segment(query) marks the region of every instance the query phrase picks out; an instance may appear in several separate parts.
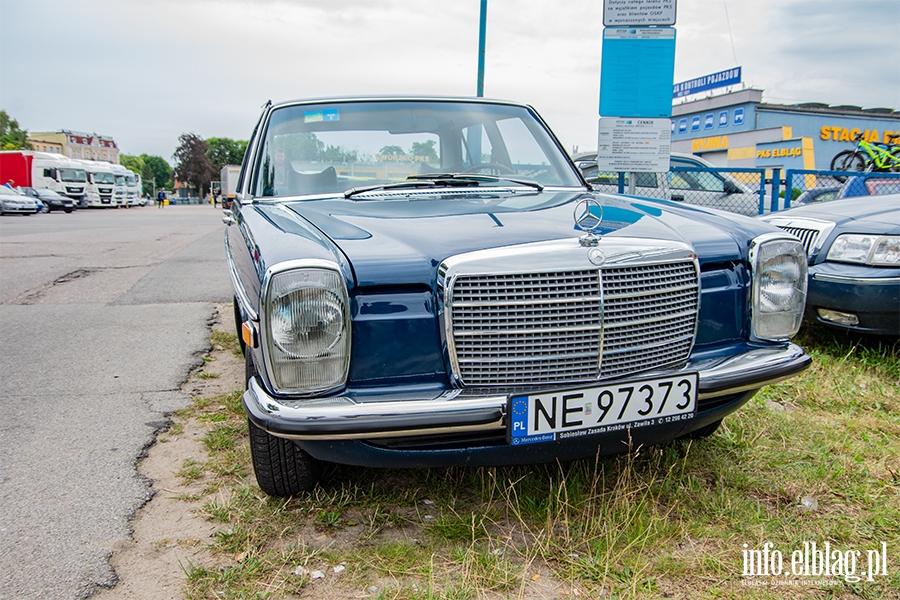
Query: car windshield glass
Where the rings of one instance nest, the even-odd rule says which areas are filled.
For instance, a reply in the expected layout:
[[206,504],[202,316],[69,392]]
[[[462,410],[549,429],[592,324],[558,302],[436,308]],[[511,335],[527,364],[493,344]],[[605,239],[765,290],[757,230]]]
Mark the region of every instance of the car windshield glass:
[[253,188],[255,195],[276,197],[309,194],[335,194],[358,188],[393,184],[413,178],[421,182],[434,174],[437,186],[449,185],[447,174],[481,174],[495,177],[472,178],[475,185],[514,187],[525,186],[515,180],[536,182],[544,186],[581,186],[579,179],[548,132],[532,112],[523,107],[498,104],[458,101],[370,101],[285,106],[272,112],[261,155],[257,160]]
[[136,180],[134,176],[130,175],[126,176],[126,181],[128,186],[135,186],[136,184]]
[[125,176],[121,175],[116,175],[115,178],[115,184],[117,185],[124,186],[126,185]]
[[92,175],[94,183],[113,184],[114,182],[114,177],[112,173],[102,173],[93,173]]
[[86,172],[82,169],[59,168],[60,177],[62,181],[71,182],[86,182]]

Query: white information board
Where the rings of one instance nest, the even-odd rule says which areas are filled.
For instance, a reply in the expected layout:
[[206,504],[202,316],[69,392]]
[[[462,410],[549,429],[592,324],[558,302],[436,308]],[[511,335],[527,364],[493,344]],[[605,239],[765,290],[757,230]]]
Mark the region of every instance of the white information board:
[[599,171],[654,172],[668,172],[671,149],[671,120],[660,118],[632,118],[600,117],[598,127],[598,153],[597,162]]
[[603,23],[606,27],[653,26],[673,26],[676,21],[676,0],[604,0]]

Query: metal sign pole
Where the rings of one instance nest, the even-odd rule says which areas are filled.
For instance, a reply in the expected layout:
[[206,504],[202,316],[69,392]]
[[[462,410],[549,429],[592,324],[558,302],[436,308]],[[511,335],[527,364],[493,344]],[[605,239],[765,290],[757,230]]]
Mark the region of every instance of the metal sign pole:
[[483,97],[484,77],[485,44],[486,34],[487,0],[481,0],[480,21],[479,43],[478,60],[477,87],[477,97]]

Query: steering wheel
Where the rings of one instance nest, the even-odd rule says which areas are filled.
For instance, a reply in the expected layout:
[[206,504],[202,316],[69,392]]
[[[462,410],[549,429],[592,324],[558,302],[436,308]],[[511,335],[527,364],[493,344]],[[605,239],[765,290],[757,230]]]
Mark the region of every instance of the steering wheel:
[[488,174],[494,175],[507,174],[516,174],[516,171],[510,167],[502,164],[489,162],[487,163],[481,163],[475,164],[463,170],[462,173],[475,173],[487,170],[496,171]]

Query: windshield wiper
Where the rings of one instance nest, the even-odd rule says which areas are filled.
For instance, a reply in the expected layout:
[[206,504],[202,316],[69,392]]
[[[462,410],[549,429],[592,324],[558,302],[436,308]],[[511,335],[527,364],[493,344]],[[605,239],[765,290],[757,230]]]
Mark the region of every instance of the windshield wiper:
[[535,188],[539,191],[543,190],[544,186],[536,181],[511,177],[498,176],[482,174],[464,173],[437,173],[433,174],[410,175],[407,179],[414,180],[433,180],[452,185],[451,181],[469,181],[477,183],[479,181],[489,181],[493,182],[506,181]]
[[436,187],[436,184],[432,181],[402,181],[400,182],[388,183],[348,189],[344,193],[344,198],[350,198],[355,195],[364,192],[382,189],[411,188]]

